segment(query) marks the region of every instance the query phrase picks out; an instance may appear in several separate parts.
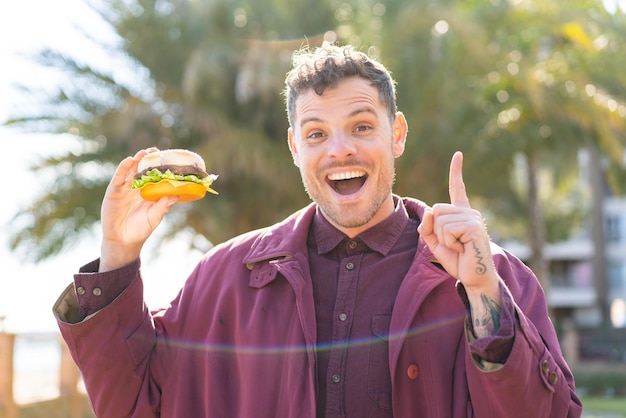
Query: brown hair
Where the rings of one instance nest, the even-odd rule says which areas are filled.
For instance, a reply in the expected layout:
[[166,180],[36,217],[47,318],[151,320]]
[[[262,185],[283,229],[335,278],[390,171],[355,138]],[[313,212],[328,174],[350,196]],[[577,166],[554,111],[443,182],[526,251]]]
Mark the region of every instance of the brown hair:
[[287,73],[285,82],[286,86],[284,92],[289,123],[291,126],[295,117],[295,102],[299,94],[312,88],[318,95],[322,95],[326,88],[332,87],[345,78],[356,76],[361,77],[367,80],[378,89],[381,101],[387,108],[391,121],[395,118],[396,111],[395,82],[392,78],[390,72],[380,63],[371,58],[366,54],[356,50],[352,45],[338,46],[326,43],[312,51],[307,45],[295,52],[292,59],[292,69]]

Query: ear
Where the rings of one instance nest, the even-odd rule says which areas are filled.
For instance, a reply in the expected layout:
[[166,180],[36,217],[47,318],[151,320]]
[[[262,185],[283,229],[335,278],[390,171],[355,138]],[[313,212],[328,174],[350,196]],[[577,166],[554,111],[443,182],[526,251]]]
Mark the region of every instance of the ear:
[[288,144],[293,160],[294,164],[298,167],[299,167],[298,162],[298,152],[293,130],[290,126],[288,132]]
[[394,157],[399,157],[403,154],[405,147],[406,139],[408,131],[408,125],[406,120],[402,112],[397,112],[395,118],[393,122],[393,145]]

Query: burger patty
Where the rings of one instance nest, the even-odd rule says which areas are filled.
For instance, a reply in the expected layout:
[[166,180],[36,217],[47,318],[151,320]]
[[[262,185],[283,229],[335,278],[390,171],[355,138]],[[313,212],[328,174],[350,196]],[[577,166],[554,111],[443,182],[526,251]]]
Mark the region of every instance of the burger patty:
[[141,178],[144,174],[154,169],[158,169],[160,171],[164,173],[169,170],[176,175],[194,175],[200,178],[208,177],[208,173],[199,167],[191,165],[163,165],[161,166],[148,168],[136,174],[134,178],[137,179]]

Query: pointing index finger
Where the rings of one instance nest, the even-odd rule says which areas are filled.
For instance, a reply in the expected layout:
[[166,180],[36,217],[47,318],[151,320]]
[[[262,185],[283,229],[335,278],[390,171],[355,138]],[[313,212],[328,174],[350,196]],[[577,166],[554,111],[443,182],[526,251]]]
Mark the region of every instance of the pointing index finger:
[[463,156],[462,152],[458,151],[453,154],[450,166],[449,179],[449,188],[450,202],[452,205],[470,208],[470,203],[468,198],[463,180],[462,170],[463,166]]

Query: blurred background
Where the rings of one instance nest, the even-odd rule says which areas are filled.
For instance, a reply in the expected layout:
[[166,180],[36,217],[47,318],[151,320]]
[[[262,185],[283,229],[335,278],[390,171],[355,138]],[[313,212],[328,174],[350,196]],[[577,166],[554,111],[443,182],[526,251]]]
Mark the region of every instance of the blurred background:
[[189,148],[205,157],[209,171],[220,175],[214,186],[221,195],[174,207],[142,255],[148,305],[167,305],[203,253],[213,245],[239,233],[271,224],[309,202],[286,146],[287,123],[282,91],[292,52],[305,45],[317,46],[325,41],[352,44],[387,65],[398,84],[398,105],[410,124],[405,156],[397,160],[396,192],[434,203],[447,200],[447,175],[451,154],[458,149],[465,153],[464,176],[472,204],[484,214],[493,239],[517,255],[533,269],[543,284],[564,352],[575,373],[588,416],[626,416],[626,54],[626,0],[448,0],[439,2],[408,0],[302,0],[63,0],[0,1],[0,140],[3,147],[4,188],[0,216],[0,417],[37,416],[38,407],[55,402],[60,416],[89,416],[79,379],[59,340],[50,308],[80,266],[99,256],[99,209],[104,190],[118,161],[144,147]]

